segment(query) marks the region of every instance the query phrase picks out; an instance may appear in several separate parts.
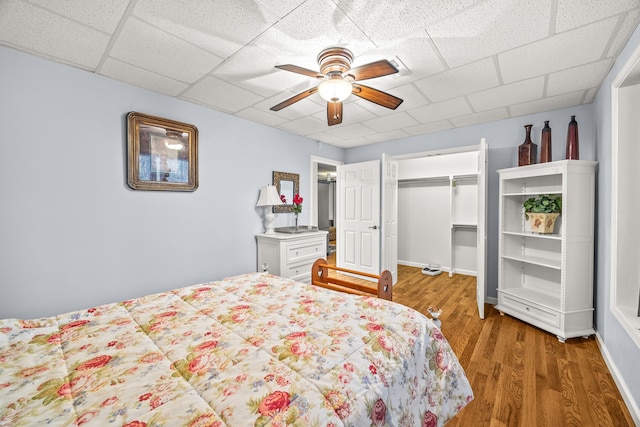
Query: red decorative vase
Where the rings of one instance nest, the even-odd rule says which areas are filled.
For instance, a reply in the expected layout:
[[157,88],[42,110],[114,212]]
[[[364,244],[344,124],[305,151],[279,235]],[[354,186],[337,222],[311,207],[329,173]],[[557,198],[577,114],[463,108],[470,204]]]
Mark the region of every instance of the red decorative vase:
[[543,129],[542,128],[541,140],[540,163],[552,162],[552,152],[551,133],[551,129],[549,125],[549,121],[545,121],[545,125]]
[[526,134],[525,141],[518,148],[518,165],[521,166],[531,165],[536,163],[537,151],[537,145],[531,141],[531,129],[533,125],[529,124],[524,126],[526,130]]
[[575,116],[571,116],[571,120],[569,124],[568,129],[566,149],[566,159],[579,160],[579,145],[578,128],[578,124],[576,120],[575,121]]

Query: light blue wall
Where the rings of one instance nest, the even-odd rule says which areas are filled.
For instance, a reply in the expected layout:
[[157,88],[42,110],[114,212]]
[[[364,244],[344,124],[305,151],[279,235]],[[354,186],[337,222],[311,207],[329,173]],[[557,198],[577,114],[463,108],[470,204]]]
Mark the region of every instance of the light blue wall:
[[593,106],[590,104],[494,122],[408,138],[349,149],[346,154],[346,162],[351,163],[381,158],[381,154],[398,155],[423,152],[456,147],[478,145],[483,137],[488,145],[488,187],[487,278],[487,293],[489,297],[497,298],[498,267],[498,233],[499,177],[496,170],[518,166],[517,146],[523,143],[525,138],[524,124],[533,124],[532,141],[540,146],[541,131],[545,121],[549,119],[552,130],[552,160],[560,160],[565,158],[567,130],[571,115],[575,115],[579,125],[580,158],[584,160],[596,160],[596,148],[595,137],[596,125],[593,114]]
[[[616,62],[601,88],[594,103],[594,109],[597,119],[597,156],[599,163],[597,212],[596,281],[596,325],[598,333],[602,339],[619,374],[624,381],[635,404],[635,412],[640,405],[640,370],[638,366],[640,359],[640,350],[610,311],[611,297],[611,223],[612,163],[612,93],[611,86],[614,80],[635,51],[640,48],[640,26],[634,33]],[[637,198],[637,193],[629,196]]]
[[[303,198],[310,188],[309,173],[310,155],[339,160],[344,156],[343,150],[325,144],[319,150],[314,141],[114,81],[97,75],[0,47],[0,270],[0,318],[45,316],[256,270],[255,234],[263,232],[263,208],[255,208],[260,187],[271,182],[273,170],[300,173],[300,187]],[[193,193],[132,191],[126,184],[126,114],[131,110],[193,124],[199,128],[199,189]],[[278,213],[275,225],[285,225],[290,215]],[[303,204],[302,223],[307,223],[308,213]]]

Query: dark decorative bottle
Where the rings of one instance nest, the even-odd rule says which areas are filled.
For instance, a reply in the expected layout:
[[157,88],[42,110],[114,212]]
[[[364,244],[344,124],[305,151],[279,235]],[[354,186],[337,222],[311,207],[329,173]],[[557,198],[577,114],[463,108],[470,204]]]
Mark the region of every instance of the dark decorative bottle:
[[575,121],[575,116],[571,116],[571,120],[568,126],[567,142],[566,147],[566,159],[579,160],[579,145],[578,128],[578,124],[576,120]]
[[526,130],[526,137],[524,142],[518,148],[518,166],[524,166],[534,164],[536,163],[537,151],[537,145],[531,141],[531,129],[533,125],[529,124],[524,126]]
[[544,121],[545,124],[541,134],[541,140],[540,163],[552,162],[552,146],[551,129],[549,125],[549,121]]

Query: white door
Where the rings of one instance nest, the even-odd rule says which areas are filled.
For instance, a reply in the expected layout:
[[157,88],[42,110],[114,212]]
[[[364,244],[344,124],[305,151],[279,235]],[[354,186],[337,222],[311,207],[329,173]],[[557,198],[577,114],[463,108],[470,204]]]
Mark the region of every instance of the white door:
[[380,274],[380,161],[376,160],[367,162],[337,166],[338,178],[337,182],[338,192],[336,203],[337,207],[337,243],[340,247],[337,251],[337,266],[374,274]]
[[383,154],[382,161],[382,203],[381,220],[382,228],[381,257],[381,270],[388,270],[392,275],[392,284],[397,283],[398,277],[397,264],[398,266],[398,225],[397,221],[398,203],[398,161],[389,155]]
[[484,307],[486,291],[486,285],[487,263],[486,255],[487,249],[487,205],[486,201],[487,193],[487,147],[484,137],[481,141],[478,157],[478,213],[477,236],[477,263],[476,294],[479,317],[484,320]]

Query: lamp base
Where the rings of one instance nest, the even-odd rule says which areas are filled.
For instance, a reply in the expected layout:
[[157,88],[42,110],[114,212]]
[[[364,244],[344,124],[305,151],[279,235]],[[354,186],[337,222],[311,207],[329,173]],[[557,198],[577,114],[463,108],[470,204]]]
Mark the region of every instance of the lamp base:
[[271,211],[271,206],[266,207],[267,211],[265,214],[265,233],[263,234],[274,234],[274,228],[273,224],[272,224],[275,217],[275,216]]

